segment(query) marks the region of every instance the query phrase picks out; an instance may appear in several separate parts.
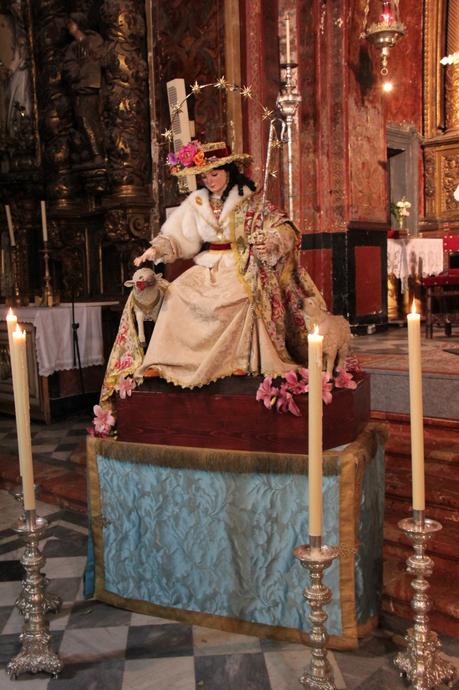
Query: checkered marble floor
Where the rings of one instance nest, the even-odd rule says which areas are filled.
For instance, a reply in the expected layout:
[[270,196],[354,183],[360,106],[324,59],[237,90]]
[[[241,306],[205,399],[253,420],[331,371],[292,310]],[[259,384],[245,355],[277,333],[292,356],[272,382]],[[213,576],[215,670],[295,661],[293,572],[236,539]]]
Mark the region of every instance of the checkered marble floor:
[[[49,589],[62,597],[64,603],[61,613],[49,615],[53,649],[58,653],[64,664],[64,670],[58,679],[51,679],[43,674],[21,676],[15,681],[10,680],[4,670],[8,661],[20,650],[19,634],[23,622],[13,603],[21,588],[22,567],[19,562],[22,552],[21,544],[12,528],[18,518],[18,507],[9,494],[0,490],[0,666],[0,690],[7,690],[17,687],[26,690],[123,690],[291,690],[302,688],[298,680],[309,658],[309,651],[300,645],[275,642],[193,626],[116,609],[94,600],[84,600],[82,580],[86,561],[86,523],[85,516],[39,502],[37,512],[48,519],[50,529],[40,546],[47,560],[45,571],[49,579]],[[364,640],[357,651],[330,653],[337,688],[376,690],[395,690],[406,687],[391,664],[397,650],[403,626],[400,621],[391,621],[392,631],[380,629]],[[459,641],[447,639],[443,643],[444,651],[453,658],[459,656]],[[454,687],[459,690],[459,680]]]
[[[79,448],[87,435],[87,429],[91,420],[88,415],[74,415],[62,421],[54,422],[50,425],[31,422],[32,449],[34,458],[38,459],[42,458],[59,463],[68,461],[73,451]],[[0,447],[3,453],[17,454],[17,441],[15,417],[0,414]]]

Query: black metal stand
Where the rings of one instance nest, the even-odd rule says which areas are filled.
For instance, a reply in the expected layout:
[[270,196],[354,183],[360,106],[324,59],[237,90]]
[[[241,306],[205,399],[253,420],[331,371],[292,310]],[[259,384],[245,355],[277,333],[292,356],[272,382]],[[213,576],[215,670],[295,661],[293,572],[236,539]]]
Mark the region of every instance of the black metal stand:
[[75,321],[75,305],[74,292],[72,291],[71,299],[72,321],[73,354],[73,364],[75,368],[78,368],[80,387],[82,396],[85,396],[85,391],[83,374],[82,370],[79,343],[78,333],[79,323]]

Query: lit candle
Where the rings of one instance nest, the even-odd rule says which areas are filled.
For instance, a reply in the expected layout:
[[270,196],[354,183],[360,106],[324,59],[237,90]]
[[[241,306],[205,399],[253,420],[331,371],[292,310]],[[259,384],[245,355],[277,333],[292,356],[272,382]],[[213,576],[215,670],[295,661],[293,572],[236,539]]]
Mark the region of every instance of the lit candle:
[[316,326],[313,334],[308,334],[308,369],[309,373],[308,382],[308,457],[309,477],[308,481],[309,489],[309,536],[319,537],[322,535],[322,505],[323,501],[322,492],[322,416],[323,412],[322,393],[322,356],[323,336],[318,334],[318,327]]
[[286,38],[286,62],[288,65],[291,61],[290,40],[290,19],[289,14],[285,15]]
[[12,334],[13,352],[12,362],[14,363],[13,370],[13,387],[15,404],[19,454],[22,479],[24,508],[27,511],[35,509],[34,477],[33,469],[30,424],[30,413],[27,359],[26,342],[26,333],[17,326]]
[[46,218],[46,205],[44,200],[41,200],[40,204],[41,206],[41,211],[42,229],[43,241],[46,242],[48,241],[47,216]]
[[408,335],[409,369],[410,406],[411,445],[412,467],[412,496],[413,510],[423,511],[425,507],[424,447],[423,418],[421,352],[420,314],[416,313],[415,304],[413,300],[412,313],[407,315]]
[[15,247],[16,245],[15,241],[14,228],[11,213],[10,206],[6,203],[5,208],[6,215],[11,247]]
[[[17,380],[17,362],[15,356],[16,350],[14,346],[13,334],[18,326],[17,318],[10,306],[6,317],[8,336],[10,359],[11,375],[14,391],[14,381]],[[17,430],[18,448],[20,472],[22,477],[21,456],[22,458],[21,446],[23,435],[22,428],[24,415],[21,406],[22,399],[21,396],[14,396],[15,414]]]

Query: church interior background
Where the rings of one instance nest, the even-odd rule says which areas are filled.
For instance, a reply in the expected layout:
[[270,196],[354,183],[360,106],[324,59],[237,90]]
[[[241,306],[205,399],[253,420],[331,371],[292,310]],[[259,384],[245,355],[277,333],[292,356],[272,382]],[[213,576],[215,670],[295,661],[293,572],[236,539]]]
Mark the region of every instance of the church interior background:
[[[444,657],[459,673],[459,318],[459,0],[94,0],[0,0],[0,641],[0,689],[14,687],[9,664],[25,643],[21,631],[35,620],[18,601],[25,576],[19,502],[12,497],[20,485],[20,435],[6,315],[11,306],[25,332],[37,514],[49,520],[40,547],[46,559],[47,589],[63,599],[59,606],[40,606],[40,633],[64,665],[55,679],[42,667],[18,673],[24,688],[117,688],[278,690],[299,687],[376,688],[441,687],[441,673],[431,682],[402,678],[393,659],[412,644],[405,630],[413,624],[413,573],[405,564],[414,547],[398,522],[420,511],[412,495],[412,428],[409,372],[413,359],[405,328],[412,305],[421,315],[421,333],[426,516],[443,527],[428,543],[429,625],[439,636]],[[307,540],[308,490],[308,403],[297,400],[300,415],[279,414],[254,399],[262,378],[235,377],[187,391],[153,378],[131,391],[117,390],[118,439],[87,435],[131,288],[136,259],[193,187],[170,174],[165,158],[173,146],[191,139],[225,143],[252,156],[245,172],[298,227],[299,258],[333,314],[345,316],[353,333],[350,352],[357,388],[335,388],[331,405],[324,405],[323,534],[340,548],[329,574],[328,658],[335,685],[315,685],[304,669],[311,663],[308,606],[301,596],[310,574],[291,550]],[[193,264],[188,257],[158,266],[167,281],[174,281]],[[171,81],[188,96],[183,111],[171,95]],[[254,601],[242,586],[252,579]],[[255,570],[245,574],[244,553]],[[145,322],[147,342],[154,325]],[[451,670],[452,688],[459,683]]]

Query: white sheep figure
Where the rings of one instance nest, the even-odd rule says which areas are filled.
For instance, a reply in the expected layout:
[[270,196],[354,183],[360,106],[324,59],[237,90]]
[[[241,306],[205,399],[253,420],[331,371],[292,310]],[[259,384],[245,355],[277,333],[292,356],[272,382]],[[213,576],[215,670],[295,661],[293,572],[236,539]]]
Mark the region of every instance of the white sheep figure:
[[136,318],[139,341],[142,348],[146,345],[144,329],[144,321],[156,321],[158,315],[162,304],[164,293],[170,283],[159,276],[150,268],[139,268],[133,275],[131,280],[125,281],[124,286],[132,288],[131,298],[133,310]]
[[349,323],[343,316],[331,314],[321,308],[314,298],[306,298],[304,304],[304,311],[308,322],[317,326],[320,335],[324,336],[323,345],[323,353],[325,358],[327,377],[329,379],[333,378],[333,371],[335,366],[336,358],[338,357],[337,367],[345,370],[345,362],[352,336]]

